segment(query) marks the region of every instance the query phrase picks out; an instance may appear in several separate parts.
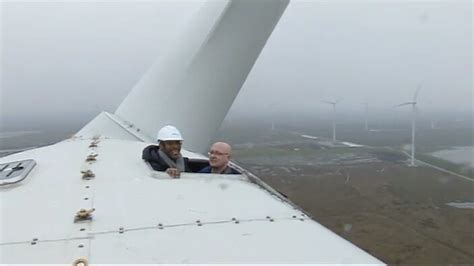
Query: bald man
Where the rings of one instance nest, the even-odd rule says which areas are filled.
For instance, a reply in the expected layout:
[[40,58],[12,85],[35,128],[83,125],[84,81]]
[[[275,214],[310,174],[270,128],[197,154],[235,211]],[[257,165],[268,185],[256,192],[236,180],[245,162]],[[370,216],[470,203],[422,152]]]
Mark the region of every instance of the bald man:
[[231,146],[224,142],[215,142],[211,147],[208,153],[209,157],[209,166],[206,167],[200,170],[199,173],[205,173],[226,174],[241,174],[235,170],[228,165],[231,157]]

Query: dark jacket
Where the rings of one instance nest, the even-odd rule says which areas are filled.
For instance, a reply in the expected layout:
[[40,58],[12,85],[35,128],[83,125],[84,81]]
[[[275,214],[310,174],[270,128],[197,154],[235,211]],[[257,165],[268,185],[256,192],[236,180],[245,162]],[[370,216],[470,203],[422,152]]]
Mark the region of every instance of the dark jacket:
[[[169,167],[165,162],[160,156],[158,152],[159,148],[159,146],[155,145],[151,145],[146,147],[143,151],[142,155],[142,159],[146,161],[151,165],[154,170],[159,171],[166,171]],[[183,156],[185,168],[185,172],[191,172],[191,171],[189,167],[189,159]]]
[[[205,167],[198,172],[199,173],[211,173],[211,166],[206,166],[208,167]],[[228,173],[223,173],[226,174],[239,174],[241,173],[236,170],[230,167],[227,167],[230,169]]]

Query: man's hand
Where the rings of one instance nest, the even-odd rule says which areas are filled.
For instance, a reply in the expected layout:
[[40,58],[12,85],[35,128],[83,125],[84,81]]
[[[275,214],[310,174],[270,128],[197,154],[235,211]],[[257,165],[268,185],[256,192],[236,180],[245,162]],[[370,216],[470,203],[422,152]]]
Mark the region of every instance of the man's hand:
[[173,178],[178,178],[180,177],[180,173],[179,169],[175,168],[169,168],[166,170],[166,174],[167,172],[169,176]]

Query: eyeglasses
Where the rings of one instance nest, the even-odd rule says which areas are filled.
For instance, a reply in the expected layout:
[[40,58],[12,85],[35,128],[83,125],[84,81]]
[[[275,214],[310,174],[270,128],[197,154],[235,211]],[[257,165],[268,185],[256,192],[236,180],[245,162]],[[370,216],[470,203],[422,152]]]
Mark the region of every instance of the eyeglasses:
[[219,156],[228,155],[228,153],[224,153],[217,151],[216,151],[210,150],[212,151],[208,151],[208,155],[214,155]]

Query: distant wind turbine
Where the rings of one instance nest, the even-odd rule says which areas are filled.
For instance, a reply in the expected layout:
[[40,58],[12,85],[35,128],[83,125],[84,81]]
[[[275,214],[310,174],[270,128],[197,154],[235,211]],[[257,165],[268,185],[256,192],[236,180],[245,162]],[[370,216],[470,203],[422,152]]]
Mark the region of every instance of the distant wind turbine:
[[336,106],[340,99],[337,100],[333,102],[329,101],[323,101],[323,103],[329,104],[333,106],[333,142],[336,142]]
[[393,107],[398,107],[408,105],[412,105],[412,134],[411,153],[411,161],[410,165],[413,166],[415,165],[414,160],[415,162],[415,136],[416,124],[416,120],[417,106],[416,108],[418,94],[421,88],[421,85],[419,85],[415,92],[412,102],[407,102],[396,105]]

